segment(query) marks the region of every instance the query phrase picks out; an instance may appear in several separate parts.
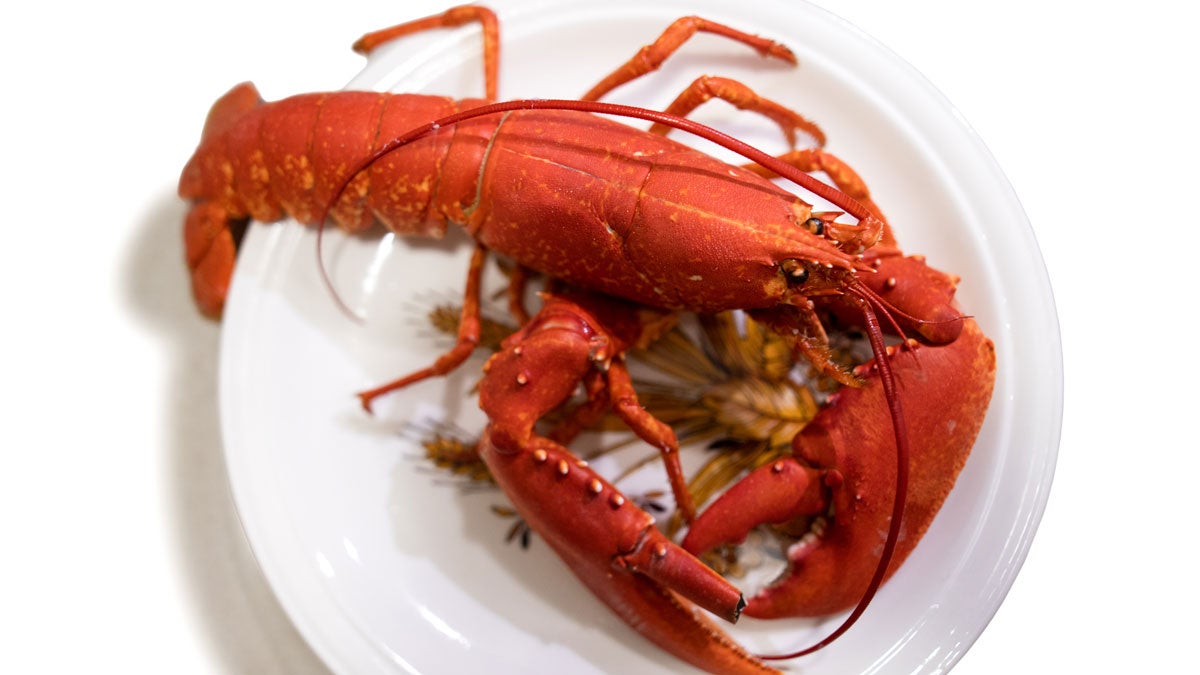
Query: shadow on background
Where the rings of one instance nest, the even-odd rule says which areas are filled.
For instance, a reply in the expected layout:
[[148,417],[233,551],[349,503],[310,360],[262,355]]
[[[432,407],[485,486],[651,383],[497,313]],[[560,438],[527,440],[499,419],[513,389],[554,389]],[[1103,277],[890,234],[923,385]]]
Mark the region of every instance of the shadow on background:
[[172,194],[163,194],[142,217],[123,265],[123,282],[126,298],[136,316],[161,337],[168,356],[162,408],[165,418],[162,452],[165,456],[165,501],[179,563],[199,623],[206,632],[214,655],[229,673],[328,675],[329,671],[293,626],[274,595],[253,556],[238,519],[226,471],[219,425],[217,387],[219,324],[199,316],[191,300],[189,283],[182,259],[181,224],[187,207]]

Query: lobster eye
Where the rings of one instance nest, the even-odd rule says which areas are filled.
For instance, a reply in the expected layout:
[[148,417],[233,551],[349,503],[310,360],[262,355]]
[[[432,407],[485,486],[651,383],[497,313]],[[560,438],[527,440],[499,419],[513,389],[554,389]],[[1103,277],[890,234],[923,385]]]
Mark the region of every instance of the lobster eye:
[[819,236],[822,235],[825,227],[825,223],[821,218],[813,217],[805,221],[804,225],[811,233]]
[[796,284],[803,284],[809,279],[809,271],[807,266],[801,261],[794,259],[789,259],[781,262],[781,268],[787,276],[789,283]]

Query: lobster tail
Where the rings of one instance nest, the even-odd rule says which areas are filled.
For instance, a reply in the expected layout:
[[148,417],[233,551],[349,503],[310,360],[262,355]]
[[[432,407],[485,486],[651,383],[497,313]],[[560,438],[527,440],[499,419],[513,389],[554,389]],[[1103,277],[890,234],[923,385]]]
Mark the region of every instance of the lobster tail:
[[194,206],[188,213],[184,226],[185,255],[191,277],[193,293],[197,306],[204,315],[214,318],[220,317],[234,267],[239,236],[244,232],[245,220],[235,221],[230,219],[225,209],[214,202],[203,202]]
[[230,128],[246,113],[264,103],[254,84],[250,82],[243,82],[233,87],[216,101],[211,108],[202,131],[201,142],[208,140]]

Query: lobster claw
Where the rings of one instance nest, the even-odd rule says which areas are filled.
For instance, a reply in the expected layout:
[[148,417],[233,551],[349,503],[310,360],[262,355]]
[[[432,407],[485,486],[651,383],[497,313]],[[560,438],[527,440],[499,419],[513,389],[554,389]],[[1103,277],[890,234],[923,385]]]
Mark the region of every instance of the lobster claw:
[[[695,520],[682,546],[696,555],[720,543],[738,543],[754,525],[804,519],[817,525],[788,549],[789,572],[749,600],[744,614],[755,617],[820,616],[846,610],[860,601],[875,571],[892,513],[896,476],[896,445],[880,378],[869,362],[858,370],[866,385],[842,388],[793,441],[793,457],[758,469],[723,495]],[[979,433],[993,388],[995,361],[993,344],[971,319],[963,319],[957,340],[944,345],[919,345],[901,349],[889,348],[888,357],[903,399],[911,446],[909,489],[899,540],[886,574],[890,576],[912,552],[950,491]]]
[[842,478],[838,471],[823,471],[802,465],[793,458],[782,458],[770,464],[759,467],[731,487],[705,511],[690,529],[682,544],[686,550],[699,554],[726,543],[741,544],[751,529],[762,524],[781,525],[805,516],[823,514],[828,508],[828,486],[839,484]]
[[729,621],[736,621],[745,603],[739,590],[667,538],[654,525],[654,519],[563,447],[543,438],[532,451],[501,449],[506,440],[488,427],[478,449],[491,474],[529,526],[543,538],[576,575],[607,606],[642,635],[664,649],[698,667],[716,673],[775,673],[739,646],[696,608],[702,607]]
[[[955,306],[953,300],[959,278],[927,265],[924,256],[903,256],[894,249],[866,258],[866,262],[874,267],[876,273],[860,275],[859,280],[890,308],[892,317],[904,331],[917,335],[922,341],[932,344],[947,344],[957,339],[962,329],[963,316]],[[861,323],[861,313],[846,303],[833,303],[830,309],[844,322],[857,325]]]
[[[568,420],[585,421],[609,406],[644,441],[662,449],[669,479],[686,491],[681,469],[669,467],[678,461],[676,440],[670,428],[648,415],[638,402],[622,357],[618,356],[642,338],[658,333],[664,312],[638,309],[624,302],[594,294],[559,290],[543,294],[543,307],[489,359],[479,386],[480,405],[490,420],[476,450],[495,481],[532,530],[539,534],[587,587],[629,625],[663,649],[703,669],[718,673],[774,673],[723,633],[700,609],[732,622],[737,620],[745,604],[740,590],[660,533],[651,517],[565,447],[577,424],[561,424],[547,435],[538,434],[534,424],[569,401],[582,383],[589,400],[568,414]],[[675,491],[677,504],[690,496]]]

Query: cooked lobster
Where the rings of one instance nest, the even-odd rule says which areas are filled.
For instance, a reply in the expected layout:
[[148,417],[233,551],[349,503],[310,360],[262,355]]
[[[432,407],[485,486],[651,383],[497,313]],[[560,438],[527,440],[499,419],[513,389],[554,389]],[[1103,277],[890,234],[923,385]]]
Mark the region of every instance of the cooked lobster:
[[[847,386],[795,440],[793,457],[756,471],[696,518],[682,546],[694,552],[739,538],[755,524],[825,516],[825,527],[790,552],[791,572],[746,608],[757,615],[822,614],[855,608],[831,638],[848,628],[927,528],[967,457],[986,411],[995,369],[990,341],[953,304],[955,279],[901,255],[865,184],[844,162],[816,146],[772,157],[685,118],[713,95],[774,120],[790,139],[799,130],[824,143],[817,125],[733,81],[701,77],[663,113],[597,102],[622,83],[652,71],[695,31],[710,31],[746,44],[767,56],[795,62],[786,47],[697,17],[683,18],[579,100],[494,103],[499,46],[496,17],[484,7],[467,6],[363,36],[360,52],[416,31],[477,21],[483,26],[487,99],[456,100],[432,96],[346,92],[302,95],[264,104],[251,84],[238,85],[213,105],[199,147],[180,178],[180,195],[193,202],[184,230],[195,298],[203,312],[219,316],[234,264],[238,231],[248,218],[270,222],[289,215],[303,223],[333,222],[353,232],[379,222],[399,234],[441,237],[451,221],[463,225],[476,242],[456,345],[431,366],[362,395],[364,406],[384,392],[452,371],[478,345],[481,273],[489,252],[505,255],[517,265],[511,304],[525,326],[491,361],[481,387],[481,405],[491,420],[478,451],[524,516],[597,595],[662,647],[713,672],[752,672],[766,667],[704,622],[682,620],[681,595],[731,620],[741,611],[741,594],[664,538],[610,485],[569,456],[567,430],[557,439],[535,433],[533,424],[583,384],[594,412],[614,402],[623,419],[663,452],[675,498],[690,519],[690,498],[674,464],[674,434],[641,413],[620,365],[621,351],[656,334],[649,317],[670,309],[709,313],[741,308],[778,332],[813,367]],[[830,359],[826,327],[832,316],[864,327],[876,358],[868,367],[847,373]],[[531,319],[520,301],[529,270],[583,289],[573,296],[552,295]],[[758,166],[735,167],[665,137],[671,127],[697,134],[744,155]],[[838,213],[822,213],[770,180],[779,175],[825,198],[858,221],[845,224]],[[648,132],[592,114],[634,116],[656,123]],[[884,331],[906,337],[899,348],[885,346]],[[807,175],[818,170],[831,178],[833,187]],[[590,520],[599,503],[607,518]]]

